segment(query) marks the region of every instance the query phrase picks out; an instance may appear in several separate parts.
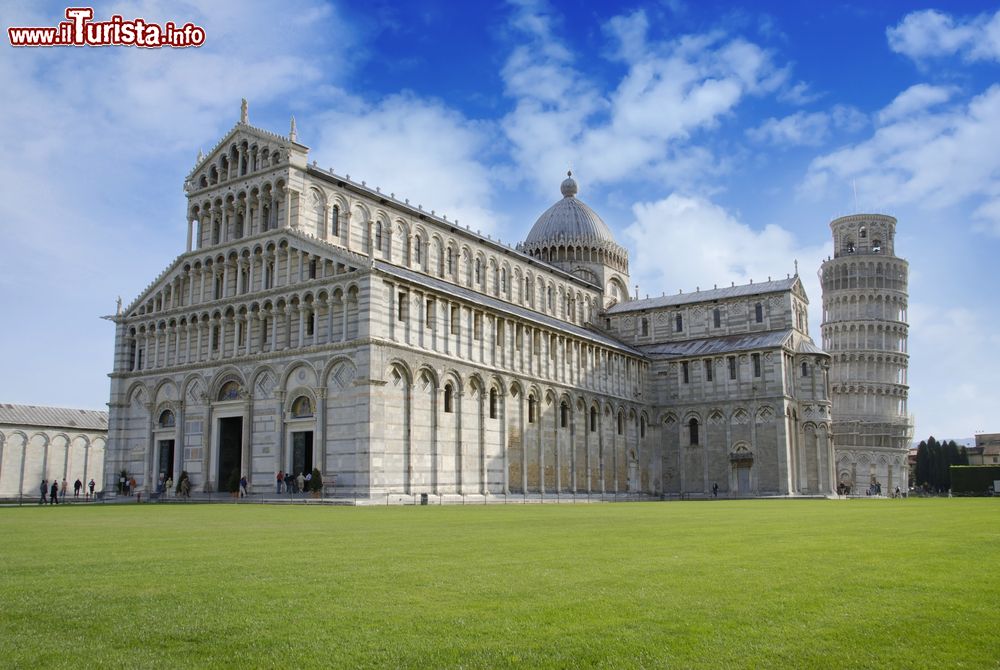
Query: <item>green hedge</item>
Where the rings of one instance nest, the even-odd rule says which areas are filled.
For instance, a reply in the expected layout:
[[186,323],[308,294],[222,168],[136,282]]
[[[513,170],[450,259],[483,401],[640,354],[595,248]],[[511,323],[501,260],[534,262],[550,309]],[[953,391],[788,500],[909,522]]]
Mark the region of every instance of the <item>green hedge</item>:
[[952,493],[961,494],[984,495],[993,484],[995,480],[1000,480],[1000,466],[953,466],[950,467]]

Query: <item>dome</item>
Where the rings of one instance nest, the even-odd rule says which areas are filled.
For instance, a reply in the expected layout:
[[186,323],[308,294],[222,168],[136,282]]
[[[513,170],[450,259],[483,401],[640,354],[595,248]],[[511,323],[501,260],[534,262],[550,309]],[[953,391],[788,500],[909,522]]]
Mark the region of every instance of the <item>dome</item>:
[[579,189],[570,171],[567,177],[562,183],[560,188],[563,198],[548,209],[539,217],[525,239],[524,247],[546,246],[558,242],[588,243],[605,242],[616,243],[610,230],[600,217],[587,205],[575,197]]

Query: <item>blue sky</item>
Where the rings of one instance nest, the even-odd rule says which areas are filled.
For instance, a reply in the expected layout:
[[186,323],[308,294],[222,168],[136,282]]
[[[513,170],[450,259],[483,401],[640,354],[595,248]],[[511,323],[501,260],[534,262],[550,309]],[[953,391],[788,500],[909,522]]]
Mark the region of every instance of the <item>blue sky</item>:
[[[112,313],[117,295],[130,303],[185,247],[183,180],[200,149],[209,150],[238,120],[240,97],[249,99],[251,123],[284,134],[294,114],[299,137],[319,164],[399,195],[510,243],[523,239],[536,217],[556,199],[565,169],[575,170],[582,199],[598,211],[630,251],[632,276],[643,296],[786,275],[797,259],[811,302],[811,332],[820,341],[819,263],[831,252],[829,220],[864,209],[898,217],[896,252],[910,261],[910,409],[917,417],[916,437],[962,437],[1000,429],[1000,314],[994,266],[1000,246],[1000,4],[983,2],[914,3],[662,2],[375,2],[191,3],[150,0],[95,5],[95,16],[196,23],[206,29],[206,45],[194,50],[146,50],[125,47],[29,49],[0,48],[0,148],[0,243],[4,252],[0,272],[0,401],[99,408],[107,401],[114,328],[98,316]],[[2,26],[56,25],[66,5],[17,1],[0,7]]]

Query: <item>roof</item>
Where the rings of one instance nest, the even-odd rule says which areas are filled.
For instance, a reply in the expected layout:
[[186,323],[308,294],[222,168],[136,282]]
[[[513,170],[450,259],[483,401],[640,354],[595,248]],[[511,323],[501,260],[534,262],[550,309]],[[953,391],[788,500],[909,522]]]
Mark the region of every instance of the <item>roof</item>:
[[707,356],[751,350],[770,349],[784,346],[793,333],[792,329],[784,329],[759,333],[714,337],[647,345],[639,347],[650,358],[674,358],[698,356]]
[[0,403],[0,424],[7,425],[47,427],[95,431],[108,431],[108,412],[105,411],[10,404]]
[[480,292],[377,260],[374,267],[386,274],[444,293],[453,295],[469,302],[483,305],[485,308],[510,315],[526,321],[538,323],[554,330],[558,330],[601,345],[639,357],[643,356],[642,352],[620,341],[598,331],[586,328],[518,306]]
[[529,232],[524,242],[524,246],[547,245],[557,242],[611,242],[617,244],[610,230],[597,213],[584,203],[575,197],[577,186],[571,175],[561,184],[562,199],[543,212]]
[[652,309],[748,296],[791,290],[799,280],[796,275],[785,279],[774,280],[755,284],[753,283],[690,293],[682,293],[619,303],[607,309],[606,313],[610,314]]

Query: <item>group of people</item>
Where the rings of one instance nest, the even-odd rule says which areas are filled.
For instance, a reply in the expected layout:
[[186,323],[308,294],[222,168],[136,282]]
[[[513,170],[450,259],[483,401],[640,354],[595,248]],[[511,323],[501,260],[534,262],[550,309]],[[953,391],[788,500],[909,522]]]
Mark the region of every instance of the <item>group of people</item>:
[[119,478],[119,489],[122,495],[128,496],[133,494],[137,488],[137,483],[134,476],[128,477],[127,478],[124,473]]
[[279,470],[276,476],[276,493],[280,495],[283,491],[288,494],[303,493],[309,490],[309,485],[312,480],[312,473],[308,472],[295,475],[291,473],[285,473]]
[[[40,497],[39,504],[58,504],[65,501],[69,489],[66,479],[62,480],[61,487],[57,480],[53,479],[50,485],[47,479],[43,479],[40,484]],[[79,498],[82,490],[87,498],[88,499],[93,498],[96,485],[95,479],[91,478],[86,488],[79,478],[74,482],[73,488],[74,492],[74,498]]]

